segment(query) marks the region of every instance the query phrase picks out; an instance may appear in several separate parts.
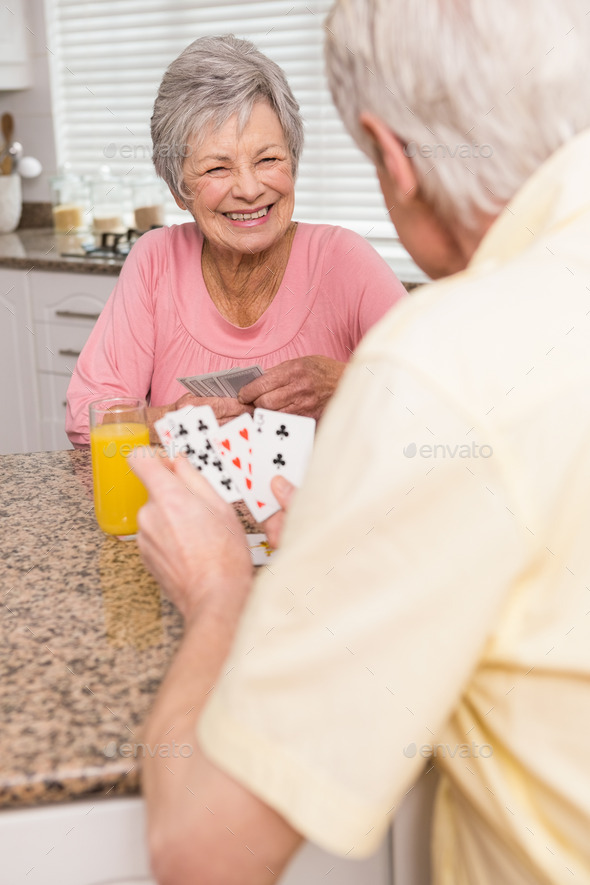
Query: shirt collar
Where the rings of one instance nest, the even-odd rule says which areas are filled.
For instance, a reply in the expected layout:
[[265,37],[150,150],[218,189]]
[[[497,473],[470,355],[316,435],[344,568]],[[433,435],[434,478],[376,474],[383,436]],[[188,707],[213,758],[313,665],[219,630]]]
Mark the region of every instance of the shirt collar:
[[555,152],[526,182],[513,199],[500,214],[486,234],[469,262],[468,269],[478,270],[509,261],[524,251],[541,236],[545,237],[564,226],[577,217],[590,211],[590,128],[573,138]]

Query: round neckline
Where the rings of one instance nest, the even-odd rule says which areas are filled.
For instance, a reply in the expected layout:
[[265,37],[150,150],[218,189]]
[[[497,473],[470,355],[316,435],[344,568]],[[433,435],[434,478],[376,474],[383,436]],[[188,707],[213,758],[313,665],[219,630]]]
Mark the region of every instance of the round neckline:
[[227,319],[218,309],[205,282],[203,271],[203,251],[205,247],[206,239],[201,235],[202,239],[199,257],[199,276],[207,295],[208,305],[214,313],[218,316],[220,320],[233,330],[241,331],[245,333],[256,328],[272,308],[280,294],[288,274],[290,265],[292,266],[292,257],[300,226],[300,222],[294,222],[296,226],[292,236],[290,248],[282,278],[276,291],[273,297],[263,312],[253,324],[246,326],[241,326],[234,323]]
[[238,334],[247,334],[257,331],[258,327],[263,326],[272,312],[277,309],[276,304],[285,297],[283,290],[289,288],[286,284],[290,278],[294,252],[299,248],[298,242],[300,238],[301,223],[296,222],[297,226],[292,241],[288,259],[281,282],[273,298],[261,315],[251,326],[240,326],[233,323],[221,314],[214,302],[205,283],[202,262],[202,256],[205,240],[201,232],[197,229],[201,240],[201,244],[198,257],[198,282],[202,285],[207,297],[204,301],[207,313],[214,317],[219,325]]

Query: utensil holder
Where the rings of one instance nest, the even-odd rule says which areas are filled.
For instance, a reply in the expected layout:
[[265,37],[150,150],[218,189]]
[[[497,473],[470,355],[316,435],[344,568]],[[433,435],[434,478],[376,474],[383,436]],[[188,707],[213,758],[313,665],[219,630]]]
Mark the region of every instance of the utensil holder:
[[19,174],[12,174],[8,175],[0,175],[0,233],[9,233],[15,230],[20,220],[22,208],[22,199],[21,180]]

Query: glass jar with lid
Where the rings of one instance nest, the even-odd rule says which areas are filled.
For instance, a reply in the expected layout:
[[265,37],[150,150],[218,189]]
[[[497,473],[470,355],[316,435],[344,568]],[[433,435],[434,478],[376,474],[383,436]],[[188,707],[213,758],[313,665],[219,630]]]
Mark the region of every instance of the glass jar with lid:
[[52,203],[52,213],[55,232],[59,234],[74,234],[85,233],[90,230],[92,216],[88,181],[83,177],[73,172],[69,164],[65,164],[50,180]]
[[112,174],[109,166],[102,166],[97,176],[91,178],[91,193],[93,217],[92,229],[96,237],[105,233],[126,233],[133,225],[130,187],[126,179]]
[[134,214],[134,227],[139,231],[143,232],[155,227],[162,227],[165,222],[165,197],[167,189],[162,180],[150,175],[133,179],[131,183]]

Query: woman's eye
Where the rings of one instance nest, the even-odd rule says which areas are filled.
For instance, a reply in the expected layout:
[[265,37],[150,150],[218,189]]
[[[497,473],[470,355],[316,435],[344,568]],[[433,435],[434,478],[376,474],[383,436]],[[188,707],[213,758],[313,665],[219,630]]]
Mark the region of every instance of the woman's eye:
[[277,161],[277,158],[273,157],[265,157],[267,158],[263,158],[259,161],[262,163],[272,163]]
[[224,167],[218,166],[220,167],[215,167],[208,170],[207,169],[207,174],[211,174],[225,172],[226,170],[227,172],[226,167]]

